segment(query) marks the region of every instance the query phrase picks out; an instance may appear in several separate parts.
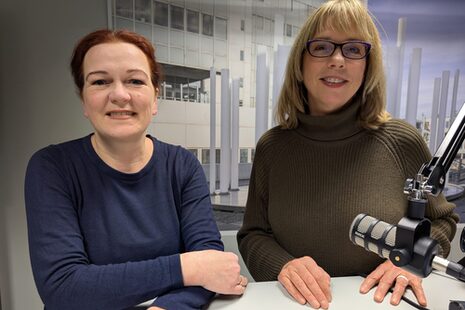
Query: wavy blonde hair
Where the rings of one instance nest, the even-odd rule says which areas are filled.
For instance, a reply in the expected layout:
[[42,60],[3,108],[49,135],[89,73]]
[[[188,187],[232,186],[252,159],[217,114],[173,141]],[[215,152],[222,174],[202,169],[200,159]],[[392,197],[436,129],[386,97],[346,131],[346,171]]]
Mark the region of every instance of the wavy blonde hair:
[[299,32],[292,47],[288,61],[282,89],[278,101],[275,117],[278,123],[285,129],[296,128],[298,124],[297,111],[304,112],[307,101],[307,91],[303,82],[303,57],[306,52],[306,42],[314,38],[316,34],[328,29],[339,32],[348,33],[355,31],[359,38],[371,44],[371,49],[368,55],[364,81],[352,100],[360,100],[361,106],[359,113],[359,123],[366,128],[375,129],[390,118],[385,108],[386,83],[383,66],[381,42],[379,33],[367,8],[357,0],[329,0],[311,14]]

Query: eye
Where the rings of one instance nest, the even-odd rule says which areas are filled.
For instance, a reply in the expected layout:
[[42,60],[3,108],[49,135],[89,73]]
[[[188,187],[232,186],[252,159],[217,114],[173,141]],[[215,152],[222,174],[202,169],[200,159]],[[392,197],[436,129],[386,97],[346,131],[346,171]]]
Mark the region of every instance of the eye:
[[323,42],[319,43],[320,42],[315,42],[312,47],[312,50],[315,51],[324,51],[329,49],[329,48],[328,44]]
[[131,79],[128,81],[130,84],[137,85],[143,85],[147,84],[142,80],[138,79]]
[[102,79],[98,79],[98,80],[93,81],[92,80],[91,85],[95,85],[99,86],[104,85],[109,83],[106,80]]
[[345,51],[353,55],[361,55],[362,53],[362,46],[358,44],[350,44],[345,47]]

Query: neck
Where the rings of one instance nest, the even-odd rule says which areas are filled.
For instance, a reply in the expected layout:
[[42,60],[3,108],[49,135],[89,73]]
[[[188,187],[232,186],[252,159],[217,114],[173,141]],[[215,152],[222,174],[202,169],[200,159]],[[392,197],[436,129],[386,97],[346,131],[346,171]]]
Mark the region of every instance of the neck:
[[153,144],[151,140],[144,136],[140,140],[122,141],[117,141],[103,137],[95,133],[91,137],[92,146],[100,158],[109,166],[121,172],[128,173],[135,173],[140,171],[149,161],[153,152]]

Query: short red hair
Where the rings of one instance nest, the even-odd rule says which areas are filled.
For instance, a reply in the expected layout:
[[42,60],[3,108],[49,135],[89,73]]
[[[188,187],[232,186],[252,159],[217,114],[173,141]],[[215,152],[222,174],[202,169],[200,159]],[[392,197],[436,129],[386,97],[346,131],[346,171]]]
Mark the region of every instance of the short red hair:
[[84,84],[83,67],[83,63],[85,56],[91,47],[99,44],[115,42],[122,42],[132,44],[139,48],[146,56],[148,61],[151,73],[151,80],[155,89],[159,88],[159,84],[161,76],[160,65],[156,62],[154,46],[143,36],[136,33],[125,30],[112,31],[107,29],[102,29],[90,33],[83,37],[77,44],[74,49],[70,65],[72,74],[78,92],[81,97]]

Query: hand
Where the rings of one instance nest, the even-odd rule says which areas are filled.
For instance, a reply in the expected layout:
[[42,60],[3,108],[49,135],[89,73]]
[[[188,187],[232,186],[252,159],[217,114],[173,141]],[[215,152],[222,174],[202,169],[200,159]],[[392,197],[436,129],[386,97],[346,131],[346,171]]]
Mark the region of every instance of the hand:
[[381,303],[391,287],[394,286],[390,302],[393,305],[398,305],[407,287],[411,287],[416,297],[418,302],[421,306],[426,307],[427,303],[424,291],[422,287],[422,280],[418,277],[400,268],[393,265],[391,261],[387,260],[376,268],[373,272],[368,275],[361,285],[360,289],[360,293],[364,294],[371,290],[377,283],[378,285],[374,295],[374,300],[379,303]]
[[278,277],[279,282],[284,286],[291,296],[301,304],[309,303],[313,308],[320,309],[318,308],[328,309],[330,303],[332,298],[330,287],[330,277],[311,257],[306,256],[304,257],[295,259],[287,263],[282,269]]
[[154,306],[149,307],[147,310],[164,310],[166,309]]
[[242,295],[248,283],[248,279],[240,274],[239,258],[234,253],[210,250],[199,251],[189,252],[181,254],[181,265],[184,283],[185,286],[201,286],[211,291],[223,294]]

